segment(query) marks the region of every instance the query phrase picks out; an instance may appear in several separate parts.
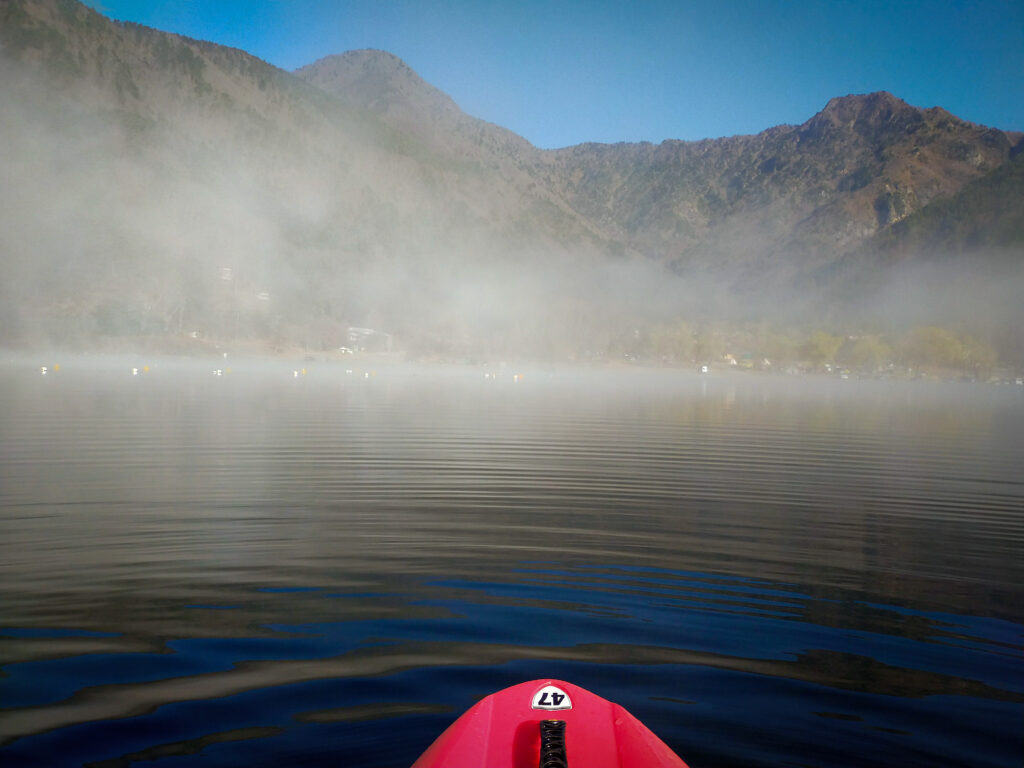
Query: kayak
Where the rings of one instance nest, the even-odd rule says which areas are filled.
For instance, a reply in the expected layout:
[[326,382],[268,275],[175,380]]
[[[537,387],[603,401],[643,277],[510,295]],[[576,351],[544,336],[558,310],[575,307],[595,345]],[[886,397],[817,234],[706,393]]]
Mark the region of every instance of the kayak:
[[685,763],[649,729],[622,707],[584,689],[564,681],[541,679],[515,685],[487,696],[464,713],[434,741],[411,768],[686,768]]

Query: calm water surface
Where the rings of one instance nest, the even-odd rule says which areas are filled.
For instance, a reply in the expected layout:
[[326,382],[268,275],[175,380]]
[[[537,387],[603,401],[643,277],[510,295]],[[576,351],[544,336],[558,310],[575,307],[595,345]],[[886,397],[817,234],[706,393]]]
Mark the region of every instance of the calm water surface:
[[0,366],[0,764],[7,766],[353,766],[405,768],[455,716],[488,692],[534,677],[563,677],[628,707],[695,768],[723,766],[1022,766],[1024,742],[1024,388],[911,382],[862,382],[679,373],[533,371],[514,382],[512,370],[378,371],[312,364],[304,377],[285,364],[238,364],[218,377],[206,366],[163,363],[132,377],[142,361],[100,364],[72,360],[43,377],[35,363]]

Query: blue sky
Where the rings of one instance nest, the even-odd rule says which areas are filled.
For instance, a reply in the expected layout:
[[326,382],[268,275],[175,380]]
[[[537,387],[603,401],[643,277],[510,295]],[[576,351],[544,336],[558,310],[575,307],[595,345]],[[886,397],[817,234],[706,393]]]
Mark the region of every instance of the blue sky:
[[942,106],[964,119],[1009,130],[1024,130],[1024,0],[887,0],[767,0],[619,1],[353,0],[98,0],[88,3],[108,16],[243,49],[288,71],[330,54],[363,48],[384,49],[402,58],[423,78],[454,98],[464,111],[515,131],[540,147],[551,148],[585,142],[691,140],[757,132],[781,123],[802,123],[834,96],[886,90],[919,107]]

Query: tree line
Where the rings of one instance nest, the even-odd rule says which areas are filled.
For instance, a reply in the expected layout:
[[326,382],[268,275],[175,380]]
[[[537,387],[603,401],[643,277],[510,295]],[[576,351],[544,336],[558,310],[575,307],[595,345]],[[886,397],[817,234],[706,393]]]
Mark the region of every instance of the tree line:
[[1020,360],[1002,358],[994,345],[969,334],[934,325],[914,327],[898,333],[836,333],[820,330],[778,328],[766,322],[736,326],[721,324],[699,324],[678,321],[632,329],[620,335],[608,348],[608,356],[673,365],[725,364],[760,370],[796,367],[807,372],[846,369],[864,374],[876,374],[897,369],[905,373],[951,372],[976,378],[988,378],[999,367],[1019,368]]

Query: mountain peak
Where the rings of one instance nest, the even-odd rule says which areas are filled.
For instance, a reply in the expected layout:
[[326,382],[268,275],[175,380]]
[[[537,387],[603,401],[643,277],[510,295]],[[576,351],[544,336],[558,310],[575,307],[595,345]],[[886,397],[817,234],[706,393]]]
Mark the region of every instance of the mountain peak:
[[414,72],[403,60],[391,53],[380,49],[360,49],[329,55],[296,70],[296,74],[300,74],[312,72],[321,72],[326,70],[338,72],[355,70],[365,73],[401,73],[407,76],[415,76]]
[[852,109],[861,110],[876,110],[884,108],[895,108],[899,106],[908,106],[906,102],[887,91],[878,91],[861,94],[851,94],[830,99],[823,111],[840,111]]
[[850,137],[856,136],[873,144],[878,145],[897,140],[900,136],[917,131],[927,120],[926,112],[885,91],[863,94],[854,94],[830,99],[824,108],[800,127],[802,140],[832,141],[843,135]]
[[920,110],[886,91],[880,91],[864,94],[854,94],[830,99],[824,108],[813,120],[823,120],[837,126],[858,123],[877,124],[920,114]]
[[402,59],[386,51],[374,49],[361,49],[325,57],[294,71],[298,77],[328,92],[360,107],[383,113],[401,113],[423,109],[433,112],[459,111],[452,99],[422,79]]
[[296,76],[349,104],[376,114],[387,123],[436,147],[459,145],[457,153],[463,155],[472,150],[465,143],[466,139],[478,148],[486,143],[494,150],[501,146],[503,153],[517,154],[531,148],[528,142],[510,131],[465,114],[449,96],[424,80],[398,56],[382,50],[362,49],[326,57],[294,71]]

